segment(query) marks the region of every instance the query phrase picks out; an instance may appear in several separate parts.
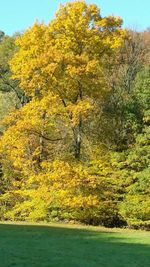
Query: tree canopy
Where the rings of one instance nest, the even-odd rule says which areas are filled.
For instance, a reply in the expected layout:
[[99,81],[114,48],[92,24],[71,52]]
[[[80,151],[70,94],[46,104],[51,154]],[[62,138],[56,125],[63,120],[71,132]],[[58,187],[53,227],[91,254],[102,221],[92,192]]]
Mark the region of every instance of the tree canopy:
[[4,129],[0,142],[0,159],[2,167],[1,180],[1,193],[0,200],[1,206],[0,215],[2,219],[27,220],[76,220],[87,223],[111,226],[148,224],[150,219],[149,202],[149,145],[148,141],[149,129],[149,53],[145,34],[122,29],[122,18],[113,16],[102,17],[100,10],[95,4],[88,4],[84,1],[75,1],[61,5],[54,19],[47,25],[37,22],[22,34],[16,37],[3,37],[0,44],[1,90],[6,96],[12,92],[17,99],[16,108],[5,117],[2,122]]

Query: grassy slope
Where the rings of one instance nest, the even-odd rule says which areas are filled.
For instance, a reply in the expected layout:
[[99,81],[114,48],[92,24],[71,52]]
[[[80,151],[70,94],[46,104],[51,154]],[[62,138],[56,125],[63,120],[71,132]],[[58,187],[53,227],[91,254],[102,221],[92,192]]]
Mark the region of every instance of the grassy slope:
[[112,231],[104,228],[75,226],[55,225],[44,225],[6,224],[0,224],[0,267],[48,267],[146,267],[150,266],[150,233],[146,232],[142,232],[122,230],[113,229]]

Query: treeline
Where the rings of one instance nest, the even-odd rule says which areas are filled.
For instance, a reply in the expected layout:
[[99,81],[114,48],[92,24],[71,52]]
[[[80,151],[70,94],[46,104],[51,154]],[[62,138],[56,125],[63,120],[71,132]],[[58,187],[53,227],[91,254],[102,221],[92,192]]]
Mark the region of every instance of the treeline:
[[150,227],[150,65],[150,31],[140,32],[122,29],[122,18],[112,16],[102,17],[99,8],[93,4],[89,5],[80,0],[61,6],[53,20],[47,25],[40,23],[36,23],[22,34],[18,34],[12,37],[7,36],[1,31],[0,36],[0,103],[1,119],[0,160],[1,164],[0,183],[0,220],[51,221],[77,221],[94,225],[117,226]]

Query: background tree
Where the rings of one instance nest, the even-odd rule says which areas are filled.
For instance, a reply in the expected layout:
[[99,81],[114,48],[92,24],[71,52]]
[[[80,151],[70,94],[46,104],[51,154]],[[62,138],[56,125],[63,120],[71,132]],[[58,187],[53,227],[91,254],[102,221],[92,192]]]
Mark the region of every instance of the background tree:
[[[112,68],[108,70],[107,78],[109,79],[110,87],[112,88],[112,92],[105,105],[104,112],[104,122],[110,121],[110,123],[114,126],[109,128],[105,127],[106,132],[105,136],[108,136],[109,146],[116,150],[121,151],[126,149],[134,143],[136,134],[140,132],[142,129],[143,112],[140,105],[136,90],[138,81],[138,77],[139,73],[143,70],[145,64],[144,61],[147,51],[144,40],[141,33],[129,31],[124,40],[124,42],[120,49],[117,53],[112,65]],[[107,123],[108,127],[110,125]]]

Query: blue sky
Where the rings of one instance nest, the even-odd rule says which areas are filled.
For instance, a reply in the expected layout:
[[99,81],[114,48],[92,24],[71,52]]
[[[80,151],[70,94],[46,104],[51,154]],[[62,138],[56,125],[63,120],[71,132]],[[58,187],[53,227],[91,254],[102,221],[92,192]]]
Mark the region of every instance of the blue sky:
[[[21,31],[32,25],[37,18],[39,21],[43,21],[46,23],[53,17],[60,3],[64,3],[67,1],[61,0],[1,0],[0,7],[0,30],[3,30],[5,33],[10,35],[18,31]],[[142,30],[150,26],[150,0],[87,0],[88,3],[95,3],[101,8],[103,16],[112,14],[114,15],[118,15],[122,17],[124,21],[124,26],[132,28]]]

